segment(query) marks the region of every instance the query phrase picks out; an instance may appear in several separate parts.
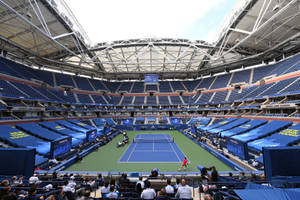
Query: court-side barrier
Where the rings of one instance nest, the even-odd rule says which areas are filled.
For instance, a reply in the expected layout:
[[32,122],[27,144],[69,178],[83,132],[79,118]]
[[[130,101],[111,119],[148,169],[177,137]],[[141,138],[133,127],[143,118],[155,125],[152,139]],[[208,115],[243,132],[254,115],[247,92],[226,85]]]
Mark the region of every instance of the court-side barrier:
[[[74,156],[64,162],[63,162],[49,170],[49,171],[47,172],[52,173],[55,171],[59,171],[63,170],[67,168],[73,164],[78,160],[77,156],[78,155]],[[87,155],[93,151],[94,150],[103,145],[102,144],[100,141],[100,143],[98,142],[87,149],[79,153],[80,158],[81,158]],[[120,132],[119,130],[110,135],[110,136],[114,137],[119,134],[120,134]]]
[[233,169],[237,170],[238,171],[242,171],[247,172],[249,171],[236,163],[225,157],[225,156],[209,147],[210,146],[205,145],[204,143],[195,141],[193,137],[187,134],[182,130],[179,130],[181,133],[188,137],[192,140],[197,144],[206,150],[213,155],[218,159],[220,160]]
[[163,124],[165,125],[154,124],[156,125],[146,124],[137,124],[135,125],[117,125],[116,127],[117,129],[126,130],[162,130],[181,129],[185,129],[189,128],[189,126],[185,124],[174,125],[166,124],[168,125]]

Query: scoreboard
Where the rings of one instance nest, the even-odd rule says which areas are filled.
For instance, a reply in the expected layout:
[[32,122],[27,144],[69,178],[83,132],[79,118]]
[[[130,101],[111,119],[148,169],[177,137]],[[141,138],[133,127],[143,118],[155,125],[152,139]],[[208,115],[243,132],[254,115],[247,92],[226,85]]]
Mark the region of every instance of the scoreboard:
[[145,74],[144,76],[144,80],[145,84],[150,84],[148,85],[154,84],[152,85],[158,84],[158,75],[156,74]]

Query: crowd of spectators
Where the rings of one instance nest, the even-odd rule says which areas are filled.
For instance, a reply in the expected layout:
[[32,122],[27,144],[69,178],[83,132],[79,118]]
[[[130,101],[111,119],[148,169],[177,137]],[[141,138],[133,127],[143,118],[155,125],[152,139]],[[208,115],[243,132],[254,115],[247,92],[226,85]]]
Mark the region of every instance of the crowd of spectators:
[[121,174],[119,178],[105,177],[100,174],[96,176],[69,174],[43,174],[35,174],[28,178],[14,176],[10,177],[2,177],[0,185],[1,190],[0,195],[0,200],[36,200],[40,199],[55,200],[72,200],[79,199],[81,200],[103,198],[101,199],[120,199],[124,200],[141,199],[171,200],[180,199],[192,199],[196,196],[202,194],[202,199],[208,200],[211,199],[218,199],[219,190],[234,188],[243,188],[248,181],[256,182],[265,181],[264,176],[256,176],[254,173],[247,177],[243,171],[238,175],[230,173],[225,176],[219,176],[218,172],[214,166],[210,167],[203,167],[199,177],[199,181],[195,182],[190,179],[175,179],[171,177],[167,178],[158,174],[158,169],[152,170],[150,176],[141,176],[137,178],[128,178],[126,173]]

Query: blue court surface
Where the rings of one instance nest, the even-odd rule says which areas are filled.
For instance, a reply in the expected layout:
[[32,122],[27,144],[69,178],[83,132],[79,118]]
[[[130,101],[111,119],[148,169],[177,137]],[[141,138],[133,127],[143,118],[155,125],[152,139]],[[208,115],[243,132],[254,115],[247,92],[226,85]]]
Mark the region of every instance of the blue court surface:
[[168,134],[138,134],[135,139],[141,139],[141,141],[133,142],[124,153],[119,162],[127,162],[136,163],[140,162],[149,163],[175,163],[182,162],[185,156],[175,142],[166,141],[172,137]]

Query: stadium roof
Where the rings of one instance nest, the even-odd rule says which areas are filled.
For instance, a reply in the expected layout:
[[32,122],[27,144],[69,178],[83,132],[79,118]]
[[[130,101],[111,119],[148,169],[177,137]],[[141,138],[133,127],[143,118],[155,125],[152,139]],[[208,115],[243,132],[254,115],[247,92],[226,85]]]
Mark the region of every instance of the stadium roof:
[[29,1],[21,0],[0,0],[0,48],[8,52],[8,56],[31,65],[36,65],[42,68],[48,68],[96,77],[102,77],[108,79],[142,79],[144,73],[158,73],[161,78],[194,78],[204,75],[221,72],[256,64],[277,58],[299,52],[300,46],[300,0],[247,0],[233,11],[220,32],[218,40],[212,44],[201,40],[193,41],[185,39],[153,38],[125,40],[103,43],[91,46],[87,35],[63,0],[58,1],[52,0],[33,0]]

